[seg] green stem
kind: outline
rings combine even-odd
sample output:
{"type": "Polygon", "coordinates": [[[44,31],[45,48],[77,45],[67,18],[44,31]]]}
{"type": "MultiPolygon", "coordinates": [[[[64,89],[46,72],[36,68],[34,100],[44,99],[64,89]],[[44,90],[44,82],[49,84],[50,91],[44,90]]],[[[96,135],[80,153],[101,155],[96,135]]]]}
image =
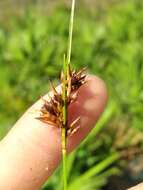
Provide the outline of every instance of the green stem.
{"type": "Polygon", "coordinates": [[[69,65],[71,60],[71,55],[72,43],[73,29],[74,18],[75,6],[75,0],[72,0],[71,17],[70,15],[69,33],[68,47],[67,54],[67,61],[69,65]]]}
{"type": "Polygon", "coordinates": [[[66,147],[67,141],[67,119],[68,115],[67,106],[67,62],[65,56],[64,57],[64,63],[63,72],[64,76],[63,77],[62,92],[63,104],[63,118],[62,135],[62,154],[63,170],[63,180],[64,190],[67,190],[67,145],[66,147]]]}
{"type": "Polygon", "coordinates": [[[67,190],[67,157],[66,142],[66,130],[63,126],[62,131],[62,155],[63,169],[63,189],[66,190],[67,190]]]}
{"type": "Polygon", "coordinates": [[[68,113],[67,98],[68,100],[67,93],[68,86],[69,72],[69,66],[71,58],[72,41],[73,31],[74,12],[75,8],[75,0],[72,0],[72,4],[70,20],[69,29],[69,37],[67,53],[67,58],[64,56],[63,74],[62,94],[63,104],[63,108],[62,112],[63,118],[62,135],[62,153],[63,171],[63,189],[66,190],[67,190],[67,127],[68,113]]]}

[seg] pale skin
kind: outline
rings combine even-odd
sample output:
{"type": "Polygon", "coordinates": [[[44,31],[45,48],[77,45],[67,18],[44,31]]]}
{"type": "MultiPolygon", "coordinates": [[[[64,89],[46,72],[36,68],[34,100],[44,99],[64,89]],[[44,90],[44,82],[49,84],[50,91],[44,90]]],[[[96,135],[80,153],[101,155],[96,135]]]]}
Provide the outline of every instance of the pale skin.
{"type": "MultiPolygon", "coordinates": [[[[61,136],[60,129],[56,127],[45,124],[35,118],[37,115],[36,110],[39,110],[43,103],[43,102],[40,98],[33,106],[27,110],[23,116],[21,117],[8,134],[0,143],[0,190],[39,190],[40,188],[57,167],[59,165],[61,158],[61,136]]],[[[79,130],[74,134],[68,137],[68,152],[71,152],[87,135],[95,125],[104,110],[108,99],[106,87],[103,81],[97,77],[93,76],[89,76],[86,83],[79,89],[77,101],[69,107],[69,122],[71,122],[79,116],[81,117],[81,126],[79,130]]],[[[139,190],[143,189],[143,185],[142,185],[129,189],[132,190],[139,190]]],[[[44,98],[48,98],[47,94],[44,98]]]]}

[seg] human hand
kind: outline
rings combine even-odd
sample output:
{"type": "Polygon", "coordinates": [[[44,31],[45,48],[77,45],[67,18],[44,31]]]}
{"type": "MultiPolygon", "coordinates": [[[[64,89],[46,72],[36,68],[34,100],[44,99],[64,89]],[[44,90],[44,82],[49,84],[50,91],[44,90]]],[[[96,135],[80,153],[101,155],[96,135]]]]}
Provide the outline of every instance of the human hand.
{"type": "Polygon", "coordinates": [[[143,190],[143,183],[139,184],[138,185],[133,187],[127,190],[143,190]]]}
{"type": "MultiPolygon", "coordinates": [[[[58,165],[60,161],[61,157],[61,139],[60,129],[55,127],[49,126],[41,122],[35,118],[36,110],[40,110],[43,103],[44,102],[40,99],[24,114],[14,126],[5,138],[1,141],[0,146],[0,190],[35,190],[39,189],[42,185],[53,172],[58,165]],[[30,113],[33,112],[34,114],[30,113]]],[[[107,91],[104,82],[98,78],[93,76],[87,77],[87,82],[79,89],[77,101],[69,106],[69,121],[73,121],[75,119],[79,116],[81,117],[81,126],[79,130],[73,135],[68,137],[68,152],[72,151],[87,135],[95,124],[98,119],[103,111],[107,102],[107,91]]],[[[48,95],[43,98],[48,98],[48,95]]]]}

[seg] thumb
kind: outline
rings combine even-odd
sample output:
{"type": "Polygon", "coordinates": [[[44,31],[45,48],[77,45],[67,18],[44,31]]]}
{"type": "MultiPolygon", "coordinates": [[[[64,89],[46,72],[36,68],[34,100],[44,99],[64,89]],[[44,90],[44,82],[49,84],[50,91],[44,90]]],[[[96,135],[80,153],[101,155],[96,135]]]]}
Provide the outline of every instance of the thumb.
{"type": "Polygon", "coordinates": [[[127,190],[142,190],[143,188],[143,183],[141,183],[137,185],[127,190]]]}
{"type": "MultiPolygon", "coordinates": [[[[61,133],[59,128],[53,127],[43,123],[35,119],[35,115],[30,113],[31,111],[35,111],[36,109],[40,109],[43,103],[42,100],[39,100],[25,113],[15,125],[6,137],[1,141],[0,148],[0,189],[13,190],[35,190],[39,189],[42,185],[52,173],[58,165],[60,161],[61,157],[61,133]]],[[[79,130],[72,136],[68,137],[68,151],[71,151],[73,149],[82,141],[92,128],[103,111],[107,101],[107,93],[106,88],[102,80],[96,77],[92,76],[87,78],[87,82],[79,88],[77,101],[69,107],[69,120],[71,121],[75,119],[79,116],[81,117],[81,126],[79,130]]]]}

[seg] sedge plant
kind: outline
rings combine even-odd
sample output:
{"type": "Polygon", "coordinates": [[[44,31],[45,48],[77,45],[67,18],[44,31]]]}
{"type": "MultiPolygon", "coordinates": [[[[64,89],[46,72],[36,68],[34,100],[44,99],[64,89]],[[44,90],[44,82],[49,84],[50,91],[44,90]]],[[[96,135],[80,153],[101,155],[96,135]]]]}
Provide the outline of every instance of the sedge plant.
{"type": "Polygon", "coordinates": [[[75,7],[75,0],[72,0],[71,14],[70,18],[69,31],[69,35],[67,53],[64,57],[63,70],[61,73],[61,90],[62,91],[58,92],[55,87],[51,84],[53,94],[54,95],[49,97],[49,100],[44,100],[43,106],[42,107],[40,111],[40,116],[36,118],[43,122],[56,127],[60,128],[61,132],[62,157],[63,169],[63,190],[67,190],[67,140],[69,135],[74,135],[75,132],[79,129],[80,125],[80,117],[78,118],[70,124],[68,124],[68,106],[75,101],[76,101],[78,93],[77,93],[80,86],[82,86],[85,82],[86,75],[84,73],[85,68],[78,71],[72,70],[70,65],[71,59],[72,42],[73,30],[74,15],[75,7]]]}

